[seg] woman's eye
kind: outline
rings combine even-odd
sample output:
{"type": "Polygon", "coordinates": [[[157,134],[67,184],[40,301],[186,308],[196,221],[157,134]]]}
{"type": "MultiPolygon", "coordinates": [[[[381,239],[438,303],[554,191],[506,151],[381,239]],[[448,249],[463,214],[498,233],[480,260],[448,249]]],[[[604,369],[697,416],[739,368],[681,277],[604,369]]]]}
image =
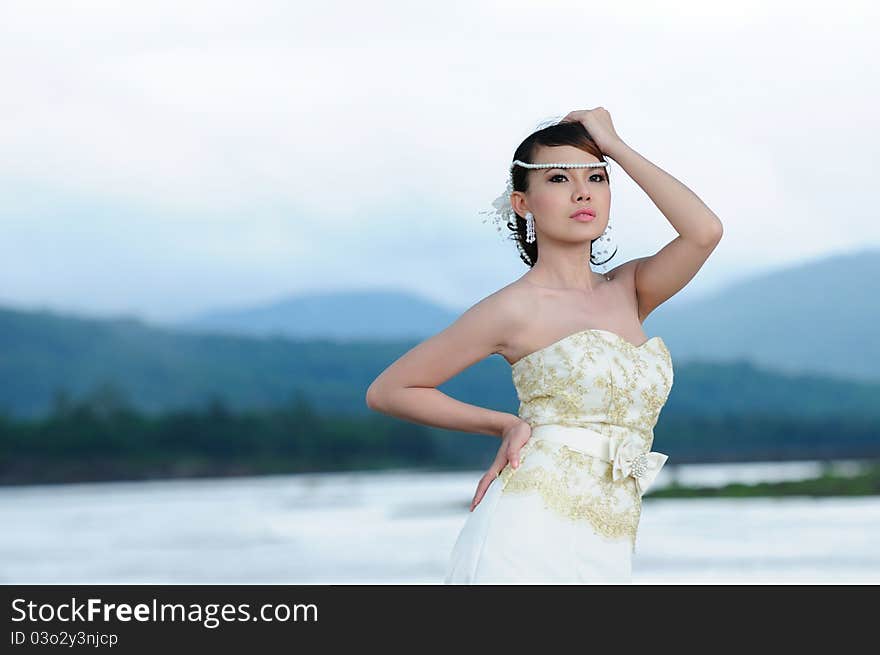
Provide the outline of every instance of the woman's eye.
{"type": "MultiPolygon", "coordinates": [[[[599,182],[603,181],[605,178],[604,174],[597,173],[591,176],[590,175],[590,179],[597,178],[599,182]]],[[[567,177],[563,174],[556,174],[549,179],[551,182],[555,180],[555,178],[562,178],[567,180],[567,177]]]]}

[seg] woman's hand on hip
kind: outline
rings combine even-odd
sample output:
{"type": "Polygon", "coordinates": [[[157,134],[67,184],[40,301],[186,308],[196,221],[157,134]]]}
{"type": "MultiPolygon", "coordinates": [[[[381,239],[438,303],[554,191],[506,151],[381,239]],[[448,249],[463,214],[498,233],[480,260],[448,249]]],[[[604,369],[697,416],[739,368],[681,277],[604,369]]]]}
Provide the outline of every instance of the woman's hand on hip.
{"type": "Polygon", "coordinates": [[[502,434],[502,443],[492,464],[480,480],[470,507],[472,512],[482,499],[491,483],[497,478],[508,463],[515,468],[519,467],[520,459],[520,450],[531,437],[531,426],[525,421],[516,417],[504,430],[502,434]]]}

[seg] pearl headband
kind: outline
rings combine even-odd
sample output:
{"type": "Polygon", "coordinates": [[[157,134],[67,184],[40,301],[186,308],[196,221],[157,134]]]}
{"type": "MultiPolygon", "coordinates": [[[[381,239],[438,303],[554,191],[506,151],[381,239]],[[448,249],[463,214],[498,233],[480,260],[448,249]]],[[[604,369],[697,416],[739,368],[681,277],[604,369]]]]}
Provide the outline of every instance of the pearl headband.
{"type": "Polygon", "coordinates": [[[519,160],[514,160],[510,167],[511,172],[516,165],[529,169],[552,168],[582,168],[605,167],[609,164],[606,162],[602,162],[581,164],[565,163],[544,163],[532,164],[523,162],[519,160]]]}

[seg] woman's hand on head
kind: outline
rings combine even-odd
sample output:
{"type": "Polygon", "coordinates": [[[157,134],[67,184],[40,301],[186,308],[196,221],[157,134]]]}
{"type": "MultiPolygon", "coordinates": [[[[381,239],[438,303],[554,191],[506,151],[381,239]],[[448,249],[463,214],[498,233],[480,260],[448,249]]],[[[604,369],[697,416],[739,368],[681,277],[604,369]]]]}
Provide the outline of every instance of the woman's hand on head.
{"type": "Polygon", "coordinates": [[[590,110],[580,110],[572,111],[563,118],[561,122],[580,122],[584,127],[603,153],[610,153],[616,145],[622,142],[614,127],[610,114],[605,108],[600,106],[590,110]]]}
{"type": "Polygon", "coordinates": [[[525,421],[516,417],[504,430],[502,434],[502,443],[492,464],[480,480],[470,507],[472,512],[482,499],[491,483],[497,478],[508,463],[515,469],[520,465],[520,450],[531,437],[531,426],[525,421]]]}

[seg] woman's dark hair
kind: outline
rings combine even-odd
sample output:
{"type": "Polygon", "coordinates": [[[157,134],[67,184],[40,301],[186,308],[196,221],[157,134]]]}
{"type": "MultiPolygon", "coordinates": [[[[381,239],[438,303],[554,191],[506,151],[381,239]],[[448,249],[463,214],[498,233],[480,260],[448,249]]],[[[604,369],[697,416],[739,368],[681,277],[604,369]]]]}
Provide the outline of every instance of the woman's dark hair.
{"type": "MultiPolygon", "coordinates": [[[[582,123],[573,121],[564,121],[542,128],[528,136],[515,151],[513,159],[531,163],[541,146],[551,147],[567,145],[578,148],[595,156],[601,161],[607,161],[603,154],[582,123]]],[[[526,220],[514,212],[513,223],[508,222],[507,227],[513,233],[510,238],[515,241],[522,260],[530,267],[534,266],[538,256],[538,242],[526,243],[526,220]]],[[[512,185],[514,191],[527,192],[529,183],[529,173],[534,170],[515,165],[512,172],[512,185]]],[[[606,178],[610,184],[607,165],[605,169],[606,178]]]]}

